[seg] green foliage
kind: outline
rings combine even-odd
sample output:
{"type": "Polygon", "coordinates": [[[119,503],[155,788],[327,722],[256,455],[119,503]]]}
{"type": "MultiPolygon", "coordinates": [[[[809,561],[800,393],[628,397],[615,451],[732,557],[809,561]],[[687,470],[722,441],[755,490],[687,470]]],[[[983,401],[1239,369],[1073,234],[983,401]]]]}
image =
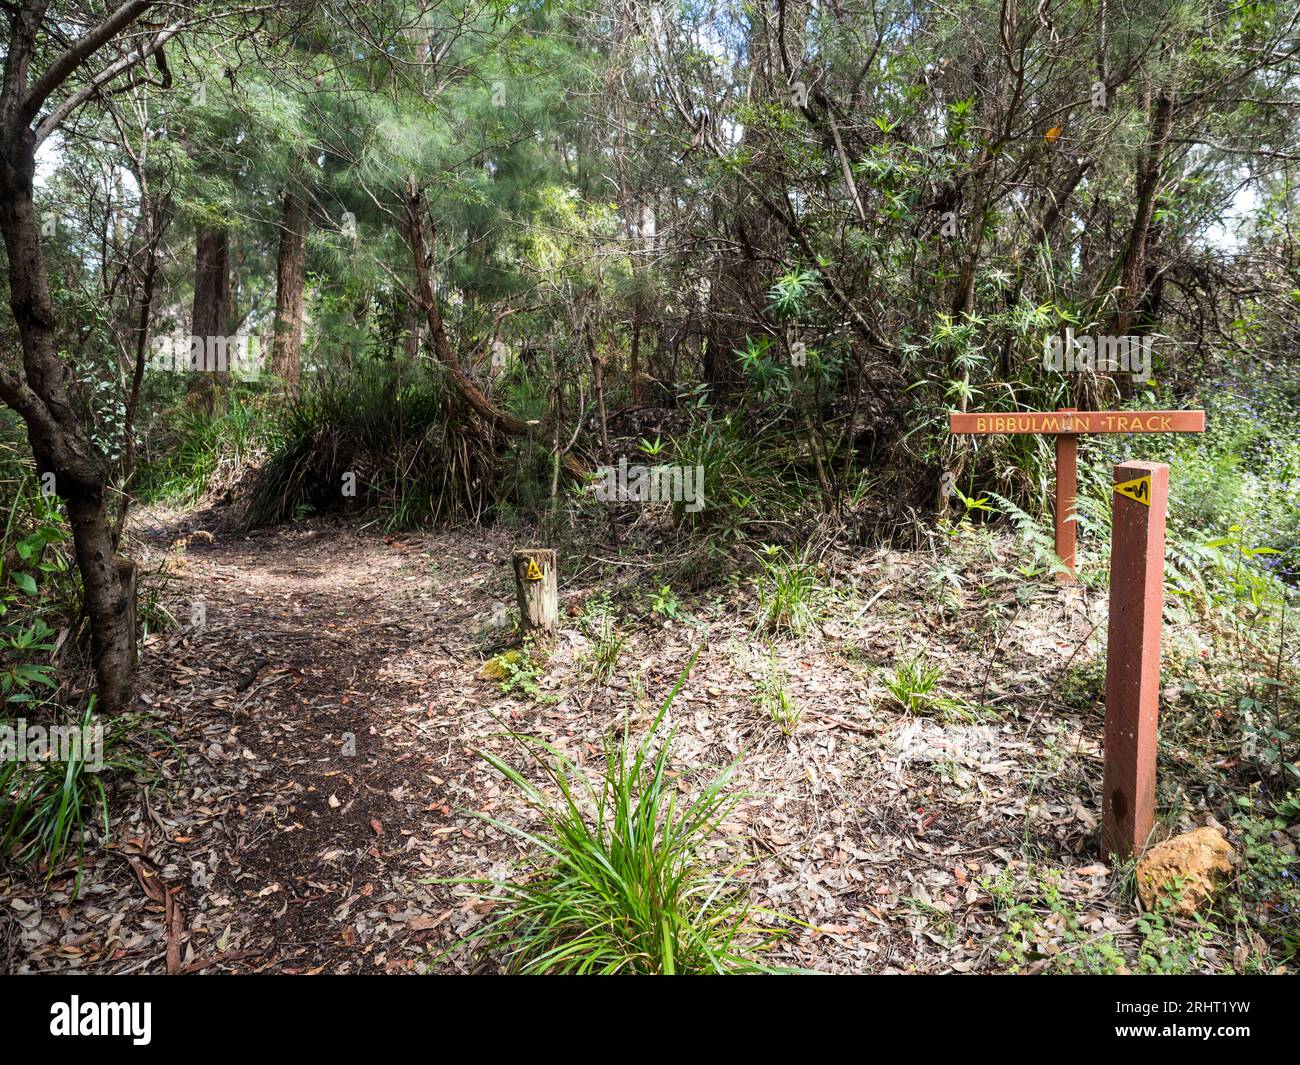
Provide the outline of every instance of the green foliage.
{"type": "Polygon", "coordinates": [[[267,401],[250,391],[231,390],[226,396],[223,408],[213,415],[190,407],[180,407],[145,439],[134,487],[142,501],[192,505],[214,492],[228,491],[239,483],[247,470],[256,466],[265,455],[272,430],[272,417],[267,401]]]}
{"type": "Polygon", "coordinates": [[[680,605],[670,585],[664,583],[654,595],[651,607],[652,612],[668,620],[676,619],[680,612],[680,605]]]}
{"type": "Polygon", "coordinates": [[[816,290],[818,283],[818,276],[816,271],[808,269],[798,269],[784,272],[774,283],[768,293],[768,298],[774,311],[780,318],[795,318],[806,312],[808,301],[816,290]]]}
{"type": "Polygon", "coordinates": [[[536,703],[556,702],[556,697],[543,691],[539,683],[545,669],[545,653],[536,646],[530,637],[526,637],[521,648],[504,652],[490,660],[484,668],[485,676],[499,680],[502,694],[522,693],[536,703]]]}
{"type": "Polygon", "coordinates": [[[0,547],[0,565],[0,691],[5,705],[37,703],[59,687],[54,659],[56,645],[68,642],[61,630],[74,626],[80,599],[68,528],[55,498],[46,498],[39,490],[31,467],[11,462],[4,486],[10,497],[0,547]]]}
{"type": "Polygon", "coordinates": [[[620,657],[629,637],[617,628],[616,612],[607,594],[595,598],[586,605],[579,620],[579,628],[591,643],[586,658],[589,675],[598,682],[607,683],[613,679],[620,657]]]}
{"type": "Polygon", "coordinates": [[[789,676],[778,661],[775,649],[773,649],[752,697],[757,708],[787,735],[792,735],[802,718],[802,709],[788,688],[789,676]]]}
{"type": "Polygon", "coordinates": [[[27,570],[16,569],[8,574],[9,583],[18,590],[13,592],[7,584],[0,593],[0,616],[5,619],[0,629],[0,663],[4,664],[0,677],[0,690],[6,704],[31,702],[39,689],[55,690],[58,686],[49,658],[56,649],[50,639],[56,635],[46,618],[57,613],[46,600],[51,585],[55,588],[68,581],[71,565],[64,548],[67,532],[47,510],[32,531],[13,544],[14,553],[27,570]],[[40,575],[45,588],[39,588],[31,570],[40,575]]]}
{"type": "MultiPolygon", "coordinates": [[[[33,760],[7,759],[0,761],[0,853],[20,863],[40,859],[50,877],[67,857],[78,859],[78,882],[88,834],[95,822],[101,823],[104,842],[109,830],[109,786],[112,781],[141,776],[150,769],[150,759],[136,742],[141,730],[141,718],[124,714],[103,722],[95,716],[93,696],[84,713],[70,722],[77,728],[78,741],[67,744],[65,761],[51,757],[33,760]],[[102,751],[89,738],[93,728],[102,728],[102,751]]],[[[39,725],[42,730],[59,723],[53,720],[39,725]]],[[[37,723],[27,720],[28,731],[37,723]]]]}
{"type": "Polygon", "coordinates": [[[829,591],[822,583],[808,549],[797,555],[770,543],[755,553],[761,567],[755,581],[758,595],[757,623],[759,628],[775,634],[787,632],[801,638],[818,623],[830,595],[829,591]]]}
{"type": "Polygon", "coordinates": [[[927,663],[919,657],[907,662],[901,662],[892,670],[881,669],[879,675],[881,682],[895,704],[909,714],[970,719],[972,715],[969,708],[959,699],[945,692],[940,686],[943,673],[941,666],[927,663]]]}
{"type": "Polygon", "coordinates": [[[1018,876],[1010,868],[980,882],[992,899],[1002,928],[998,938],[996,960],[1013,974],[1028,971],[1058,974],[1185,974],[1198,971],[1202,950],[1212,942],[1217,929],[1203,920],[1181,925],[1174,916],[1175,897],[1164,899],[1157,910],[1139,914],[1136,924],[1139,936],[1130,958],[1121,939],[1110,931],[1099,932],[1085,925],[1087,901],[1067,897],[1061,890],[1061,871],[1053,869],[1042,870],[1032,865],[1018,876]]]}
{"type": "Polygon", "coordinates": [[[530,974],[686,974],[763,972],[761,955],[777,943],[781,930],[757,923],[748,889],[738,875],[748,860],[742,855],[720,861],[718,853],[735,852],[739,842],[720,836],[720,828],[742,797],[726,790],[735,765],[723,770],[691,796],[683,797],[671,760],[671,734],[662,734],[664,717],[687,675],[689,665],[660,709],[647,735],[634,747],[626,734],[608,742],[604,775],[594,779],[556,747],[532,737],[510,734],[536,761],[546,778],[541,788],[504,759],[484,751],[481,756],[513,785],[542,821],[535,832],[487,817],[483,818],[531,847],[535,867],[512,880],[469,882],[492,888],[498,904],[487,922],[470,936],[480,950],[497,957],[508,972],[530,974]]]}
{"type": "Polygon", "coordinates": [[[806,487],[785,453],[785,445],[778,432],[757,430],[731,414],[719,417],[694,417],[685,432],[672,438],[673,462],[681,467],[702,469],[706,504],[702,510],[690,512],[681,501],[673,504],[674,517],[691,530],[707,531],[725,543],[744,539],[748,526],[773,513],[789,518],[800,510],[806,487]]]}
{"type": "Polygon", "coordinates": [[[1233,891],[1226,903],[1226,911],[1236,922],[1261,936],[1274,955],[1264,967],[1271,968],[1273,962],[1293,962],[1300,954],[1300,861],[1296,857],[1294,839],[1285,830],[1300,823],[1300,792],[1294,792],[1274,805],[1275,816],[1270,815],[1264,802],[1241,795],[1233,821],[1234,830],[1238,834],[1241,865],[1233,891]]]}

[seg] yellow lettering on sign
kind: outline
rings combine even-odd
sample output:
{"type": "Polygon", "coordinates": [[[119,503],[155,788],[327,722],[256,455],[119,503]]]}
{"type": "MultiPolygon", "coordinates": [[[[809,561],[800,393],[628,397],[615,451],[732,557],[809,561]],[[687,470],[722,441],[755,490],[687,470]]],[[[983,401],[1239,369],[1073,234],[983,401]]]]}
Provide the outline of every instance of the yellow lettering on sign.
{"type": "Polygon", "coordinates": [[[1055,432],[1059,431],[1059,423],[1057,418],[1053,416],[1049,416],[1044,419],[1039,431],[1046,432],[1055,432]]]}
{"type": "Polygon", "coordinates": [[[986,419],[983,416],[977,417],[976,428],[977,432],[984,432],[986,429],[986,419]]]}
{"type": "Polygon", "coordinates": [[[1149,507],[1151,503],[1150,492],[1150,475],[1145,475],[1135,479],[1115,484],[1113,488],[1115,492],[1149,507]]]}
{"type": "Polygon", "coordinates": [[[1161,431],[1172,431],[1172,416],[1161,416],[1161,431]]]}
{"type": "Polygon", "coordinates": [[[543,578],[543,574],[535,558],[530,558],[525,576],[525,579],[529,581],[541,581],[543,578]]]}

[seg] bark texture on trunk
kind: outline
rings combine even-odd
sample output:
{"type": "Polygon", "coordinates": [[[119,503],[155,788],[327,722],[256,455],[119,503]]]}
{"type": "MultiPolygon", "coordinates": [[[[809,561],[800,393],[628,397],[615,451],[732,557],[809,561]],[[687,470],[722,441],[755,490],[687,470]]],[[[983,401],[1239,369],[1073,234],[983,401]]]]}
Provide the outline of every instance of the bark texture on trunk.
{"type": "Polygon", "coordinates": [[[301,375],[302,314],[306,256],[307,206],[304,198],[290,191],[285,197],[277,263],[277,299],[271,373],[293,393],[298,391],[301,375]]]}
{"type": "Polygon", "coordinates": [[[1135,180],[1136,209],[1122,267],[1119,301],[1113,332],[1119,335],[1128,334],[1145,292],[1147,274],[1146,261],[1149,237],[1177,100],[1177,89],[1169,88],[1158,93],[1153,112],[1151,129],[1146,148],[1138,164],[1135,180]]]}
{"type": "MultiPolygon", "coordinates": [[[[432,288],[421,219],[423,193],[411,181],[406,192],[407,237],[412,253],[416,298],[425,315],[429,337],[435,358],[446,369],[454,389],[476,415],[491,426],[512,435],[527,436],[532,430],[530,423],[494,405],[466,372],[452,348],[446,333],[440,307],[432,288]]],[[[564,468],[571,478],[584,484],[589,475],[585,466],[566,451],[561,460],[564,468]]]]}
{"type": "Polygon", "coordinates": [[[192,403],[209,413],[215,412],[218,392],[226,387],[228,372],[220,363],[222,354],[226,352],[225,336],[228,327],[230,290],[229,273],[229,235],[224,229],[203,229],[196,236],[194,291],[191,322],[191,338],[192,372],[189,390],[192,403]]]}

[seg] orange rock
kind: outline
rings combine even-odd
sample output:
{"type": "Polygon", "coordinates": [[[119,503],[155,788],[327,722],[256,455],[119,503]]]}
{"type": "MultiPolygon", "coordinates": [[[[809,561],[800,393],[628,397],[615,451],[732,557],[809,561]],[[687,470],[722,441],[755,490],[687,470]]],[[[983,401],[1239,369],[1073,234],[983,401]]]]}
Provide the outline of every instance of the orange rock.
{"type": "Polygon", "coordinates": [[[1186,915],[1194,913],[1213,895],[1220,877],[1232,873],[1235,852],[1221,832],[1212,827],[1203,827],[1193,831],[1181,834],[1154,846],[1140,859],[1135,871],[1139,898],[1144,909],[1153,910],[1159,898],[1178,896],[1176,912],[1186,915]]]}

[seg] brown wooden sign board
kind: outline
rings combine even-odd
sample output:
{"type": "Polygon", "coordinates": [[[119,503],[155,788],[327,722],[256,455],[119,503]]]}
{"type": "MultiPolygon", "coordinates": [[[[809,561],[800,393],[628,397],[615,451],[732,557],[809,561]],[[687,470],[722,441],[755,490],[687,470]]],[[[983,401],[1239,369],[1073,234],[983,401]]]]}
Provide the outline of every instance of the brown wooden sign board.
{"type": "Polygon", "coordinates": [[[1078,411],[1063,409],[1057,412],[994,413],[950,413],[950,431],[959,434],[986,435],[1084,433],[1199,433],[1205,430],[1205,413],[1199,410],[1125,411],[1078,411]]]}
{"type": "MultiPolygon", "coordinates": [[[[1169,468],[1166,464],[1129,461],[1113,467],[1112,548],[1106,672],[1102,839],[1108,851],[1126,856],[1141,851],[1154,828],[1161,629],[1169,468]]],[[[1075,539],[1073,515],[1077,480],[1077,437],[1083,433],[1204,432],[1204,411],[1081,412],[1066,408],[1056,412],[950,413],[951,432],[985,435],[1048,433],[1055,435],[1057,466],[1055,518],[1057,554],[1072,574],[1074,567],[1075,539]]]]}
{"type": "Polygon", "coordinates": [[[1024,412],[950,413],[950,432],[957,434],[985,435],[1050,434],[1055,436],[1056,460],[1056,480],[1054,515],[1056,552],[1067,571],[1060,578],[1069,581],[1075,569],[1076,530],[1075,525],[1075,500],[1077,492],[1077,436],[1086,433],[1132,434],[1141,433],[1196,433],[1205,431],[1205,413],[1201,410],[1113,411],[1078,411],[1072,408],[1062,408],[1055,412],[1024,412]]]}

